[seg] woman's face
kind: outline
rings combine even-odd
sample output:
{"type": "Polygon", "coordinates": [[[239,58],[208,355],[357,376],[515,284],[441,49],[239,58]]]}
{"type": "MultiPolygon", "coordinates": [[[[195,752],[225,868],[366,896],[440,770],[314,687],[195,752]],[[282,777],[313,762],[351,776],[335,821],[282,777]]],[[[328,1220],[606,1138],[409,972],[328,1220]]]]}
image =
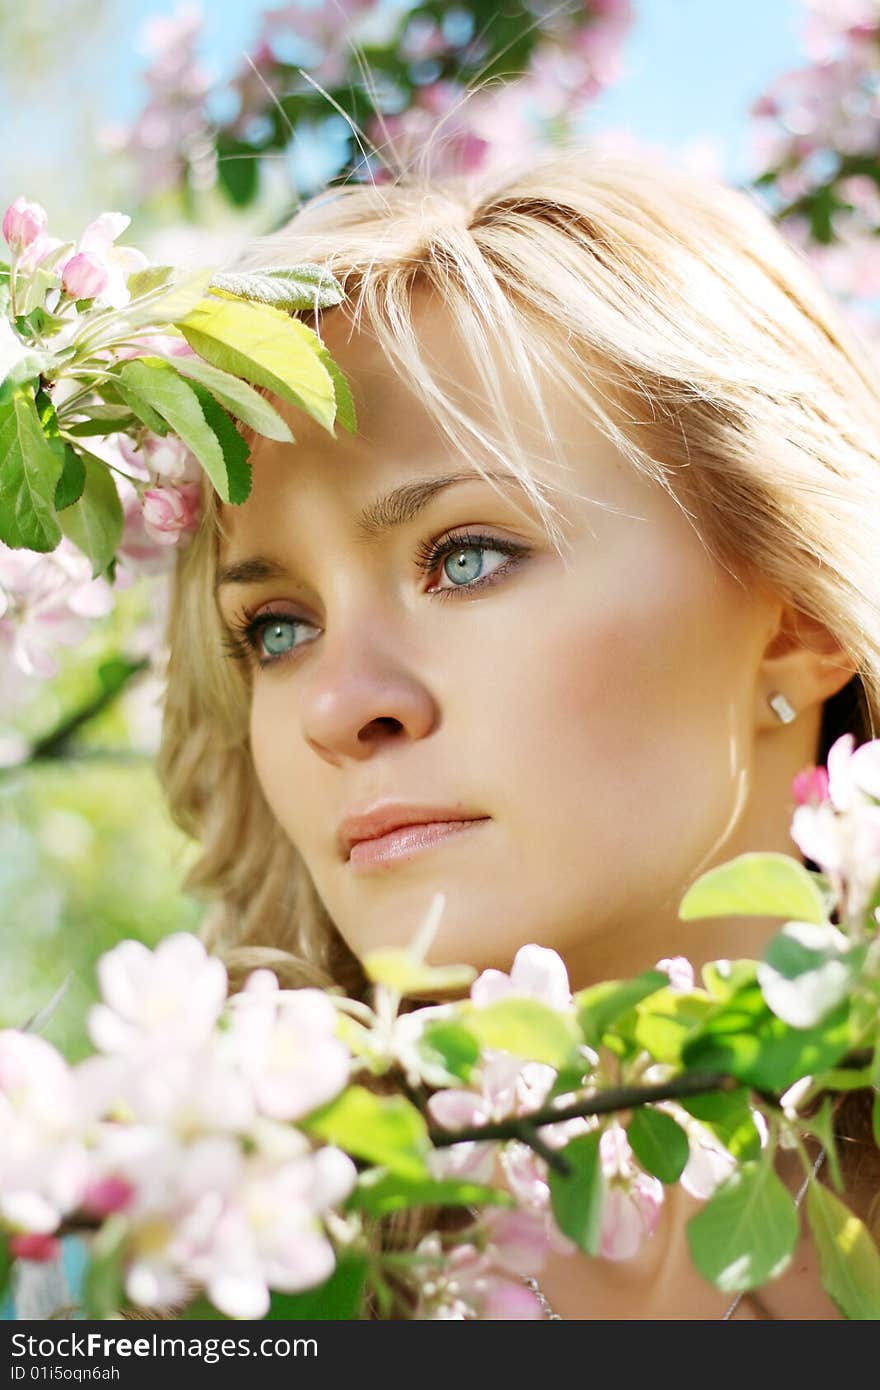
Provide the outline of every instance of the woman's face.
{"type": "MultiPolygon", "coordinates": [[[[273,615],[254,635],[251,743],[256,773],[273,814],[303,857],[319,896],[354,953],[409,942],[439,889],[446,907],[429,959],[507,969],[518,946],[532,941],[561,951],[576,986],[681,953],[713,958],[731,951],[687,949],[693,927],[677,922],[677,903],[699,864],[727,860],[754,811],[750,791],[760,746],[756,711],[767,701],[757,673],[779,606],[744,590],[713,560],[671,498],[640,476],[556,385],[545,394],[578,498],[555,497],[572,546],[560,558],[519,485],[505,482],[501,498],[452,447],[370,341],[328,316],[324,338],[354,391],[360,432],[333,438],[301,412],[285,410],[297,444],[258,443],[252,495],[243,506],[223,508],[230,538],[221,551],[221,569],[262,555],[277,563],[278,577],[221,585],[218,598],[227,624],[273,615]],[[387,800],[451,809],[483,819],[408,856],[367,865],[347,860],[336,839],[341,818],[387,800]],[[437,491],[411,519],[368,537],[358,527],[358,516],[396,488],[463,473],[467,479],[437,491]],[[419,549],[459,538],[422,573],[419,549]]],[[[464,394],[483,392],[463,361],[441,309],[422,309],[420,343],[464,394]]],[[[539,428],[508,365],[495,361],[521,427],[541,454],[539,428]]],[[[787,804],[775,842],[741,847],[786,849],[787,804]]],[[[534,471],[550,483],[562,480],[546,460],[534,471]]]]}

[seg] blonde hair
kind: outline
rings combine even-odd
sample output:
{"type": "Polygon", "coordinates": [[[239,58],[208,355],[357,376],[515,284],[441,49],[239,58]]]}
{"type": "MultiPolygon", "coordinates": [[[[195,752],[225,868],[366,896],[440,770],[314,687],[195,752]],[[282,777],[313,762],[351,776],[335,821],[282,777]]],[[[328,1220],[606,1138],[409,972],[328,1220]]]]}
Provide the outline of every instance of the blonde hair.
{"type": "MultiPolygon", "coordinates": [[[[717,560],[743,585],[762,580],[827,627],[839,641],[857,674],[825,705],[820,760],[841,731],[872,738],[880,706],[880,406],[872,353],[822,289],[809,265],[746,194],[643,157],[598,155],[587,141],[571,141],[505,173],[399,176],[391,185],[348,184],[313,197],[284,228],[252,244],[238,268],[320,262],[340,280],[348,298],[329,311],[370,332],[454,444],[485,477],[480,455],[501,459],[526,485],[558,550],[564,543],[547,483],[538,483],[509,419],[487,345],[496,342],[546,422],[536,365],[546,369],[638,469],[668,490],[717,560]],[[492,406],[493,433],[446,393],[419,348],[417,293],[427,288],[446,305],[492,406]]],[[[291,980],[359,989],[359,967],[320,903],[301,858],[274,819],[254,775],[248,744],[249,677],[242,664],[225,658],[213,583],[223,522],[215,492],[205,481],[203,522],[172,577],[167,634],[168,662],[159,772],[174,820],[200,843],[201,852],[184,881],[184,888],[213,902],[202,929],[210,945],[226,954],[234,974],[267,963],[291,980]]],[[[320,332],[320,313],[300,314],[320,332]]]]}

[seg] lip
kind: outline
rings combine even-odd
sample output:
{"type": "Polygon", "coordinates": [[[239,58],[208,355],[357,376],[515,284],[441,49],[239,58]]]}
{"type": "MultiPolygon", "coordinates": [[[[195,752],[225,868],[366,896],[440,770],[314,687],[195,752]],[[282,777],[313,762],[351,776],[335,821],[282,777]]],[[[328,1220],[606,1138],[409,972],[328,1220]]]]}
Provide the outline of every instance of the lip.
{"type": "Polygon", "coordinates": [[[485,817],[451,821],[404,825],[381,836],[354,842],[348,863],[354,874],[391,870],[400,861],[407,860],[441,842],[458,837],[462,833],[489,820],[485,817]]]}
{"type": "Polygon", "coordinates": [[[427,826],[437,822],[452,823],[490,819],[482,813],[467,809],[461,803],[446,805],[432,805],[394,801],[385,801],[354,810],[340,821],[337,831],[337,843],[341,859],[349,861],[353,845],[366,841],[378,839],[404,827],[427,826]]]}

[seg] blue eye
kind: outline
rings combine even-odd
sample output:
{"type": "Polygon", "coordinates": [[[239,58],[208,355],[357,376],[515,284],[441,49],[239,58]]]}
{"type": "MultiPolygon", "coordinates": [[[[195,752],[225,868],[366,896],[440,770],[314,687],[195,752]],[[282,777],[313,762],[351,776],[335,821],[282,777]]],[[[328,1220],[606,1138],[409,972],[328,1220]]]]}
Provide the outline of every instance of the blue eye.
{"type": "MultiPolygon", "coordinates": [[[[467,596],[500,580],[529,553],[527,546],[490,536],[469,532],[422,543],[417,549],[415,563],[423,574],[432,575],[440,563],[444,561],[443,573],[452,586],[426,590],[426,597],[441,598],[467,596]],[[506,563],[484,575],[482,561],[475,562],[475,554],[482,551],[492,551],[509,557],[506,563]]],[[[315,625],[283,612],[267,610],[258,614],[248,611],[231,623],[231,630],[222,641],[229,654],[249,664],[256,657],[259,667],[275,666],[294,658],[298,649],[310,643],[295,640],[296,629],[315,625]]]]}
{"type": "Polygon", "coordinates": [[[273,657],[283,655],[285,648],[285,631],[292,633],[297,623],[291,620],[275,620],[267,621],[264,617],[258,625],[258,631],[264,631],[263,642],[267,653],[273,657]]]}
{"type": "Polygon", "coordinates": [[[288,614],[270,611],[255,616],[250,611],[234,622],[232,632],[224,637],[224,645],[229,654],[247,661],[256,655],[260,666],[273,665],[288,658],[302,643],[294,643],[293,636],[296,628],[311,625],[288,614]]]}
{"type": "Polygon", "coordinates": [[[428,591],[429,597],[444,597],[470,593],[502,578],[527,551],[527,547],[484,534],[468,534],[448,535],[435,542],[425,542],[417,549],[416,562],[423,573],[432,574],[439,563],[443,560],[443,574],[452,582],[452,587],[438,588],[428,591]],[[509,556],[508,562],[487,574],[482,574],[482,561],[475,568],[473,554],[482,551],[490,551],[509,556]]]}

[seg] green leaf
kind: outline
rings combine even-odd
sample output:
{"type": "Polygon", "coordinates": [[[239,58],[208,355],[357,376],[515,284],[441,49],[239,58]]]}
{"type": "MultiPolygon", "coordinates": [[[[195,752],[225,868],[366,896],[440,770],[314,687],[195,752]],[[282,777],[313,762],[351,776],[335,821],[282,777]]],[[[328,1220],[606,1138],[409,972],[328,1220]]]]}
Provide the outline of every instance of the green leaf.
{"type": "Polygon", "coordinates": [[[377,1096],[358,1085],[352,1085],[332,1102],[309,1115],[299,1125],[308,1133],[342,1148],[349,1154],[384,1166],[403,1177],[420,1180],[429,1176],[425,1160],[430,1147],[425,1119],[415,1107],[403,1096],[377,1096]]]}
{"type": "Polygon", "coordinates": [[[336,409],[334,383],[319,355],[320,341],[315,333],[301,322],[270,306],[237,300],[204,299],[188,314],[180,319],[177,325],[195,351],[211,364],[251,383],[271,390],[279,397],[304,409],[335,438],[333,425],[336,409]]]}
{"type": "Polygon", "coordinates": [[[248,461],[250,449],[231,419],[206,388],[194,381],[192,388],[196,394],[208,425],[219,440],[225,462],[229,501],[233,504],[240,504],[247,500],[252,486],[252,471],[248,461]]]}
{"type": "Polygon", "coordinates": [[[377,1217],[408,1208],[423,1206],[445,1207],[495,1205],[515,1206],[514,1198],[504,1191],[472,1182],[452,1180],[426,1180],[405,1179],[384,1169],[375,1169],[361,1176],[358,1184],[345,1203],[347,1210],[361,1210],[377,1217]]]}
{"type": "Polygon", "coordinates": [[[726,1002],[743,987],[754,982],[756,978],[756,962],[750,958],[741,960],[721,960],[707,963],[702,967],[701,974],[707,992],[715,1001],[726,1002]]]}
{"type": "Polygon", "coordinates": [[[704,1021],[714,1007],[710,998],[698,993],[683,994],[671,988],[666,988],[650,995],[637,1006],[633,1036],[638,1047],[649,1052],[655,1061],[677,1066],[681,1061],[683,1050],[691,1037],[700,1030],[704,1021]]]}
{"type": "Polygon", "coordinates": [[[687,1237],[691,1255],[699,1272],[723,1292],[741,1292],[756,1288],[780,1274],[789,1263],[799,1236],[798,1214],[793,1198],[775,1172],[770,1161],[763,1158],[746,1162],[720,1186],[702,1209],[687,1224],[687,1237]]]}
{"type": "Polygon", "coordinates": [[[650,970],[629,981],[609,981],[582,990],[574,996],[578,1019],[586,1045],[595,1048],[600,1045],[604,1035],[620,1016],[626,1013],[647,996],[668,986],[669,978],[663,971],[650,970]]]}
{"type": "Polygon", "coordinates": [[[687,1135],[673,1117],[651,1106],[642,1106],[635,1111],[627,1129],[627,1136],[635,1156],[644,1169],[665,1184],[677,1182],[689,1158],[689,1143],[687,1135]]]}
{"type": "Polygon", "coordinates": [[[172,266],[160,265],[151,265],[132,273],[127,277],[126,284],[132,300],[168,284],[176,273],[172,266]]]}
{"type": "Polygon", "coordinates": [[[322,342],[316,352],[331,378],[334,388],[336,404],[336,420],[349,434],[357,434],[357,423],[355,405],[347,382],[342,372],[331,356],[325,345],[322,342]]]}
{"type": "Polygon", "coordinates": [[[368,1265],[364,1257],[352,1254],[340,1258],[332,1275],[321,1287],[295,1294],[273,1292],[266,1320],[310,1321],[315,1320],[359,1320],[361,1313],[364,1287],[368,1265]]]}
{"type": "Polygon", "coordinates": [[[791,856],[778,853],[749,852],[706,872],[691,885],[679,906],[679,917],[684,920],[733,915],[781,916],[809,922],[824,923],[826,919],[825,901],[821,890],[805,867],[791,856]]]}
{"type": "Polygon", "coordinates": [[[786,924],[768,945],[764,959],[757,967],[757,978],[767,1004],[776,1015],[794,1027],[814,1026],[845,998],[865,959],[866,947],[847,950],[848,941],[834,925],[792,921],[786,924]]]}
{"type": "Polygon", "coordinates": [[[85,480],[82,494],[78,501],[60,513],[59,519],[62,531],[92,561],[92,578],[96,578],[104,572],[113,558],[122,534],[124,519],[122,506],[113,477],[105,462],[82,449],[80,455],[85,471],[85,480]]]}
{"type": "Polygon", "coordinates": [[[218,183],[235,207],[243,207],[250,203],[256,195],[258,187],[259,167],[257,153],[251,145],[237,140],[222,132],[216,141],[218,183]]]}
{"type": "Polygon", "coordinates": [[[23,344],[14,357],[8,352],[4,352],[2,374],[0,378],[0,405],[9,403],[18,390],[38,381],[42,373],[57,365],[57,358],[49,352],[28,348],[23,344]]]}
{"type": "Polygon", "coordinates": [[[425,1026],[417,1045],[418,1051],[427,1064],[442,1066],[450,1076],[465,1083],[469,1083],[472,1070],[480,1055],[480,1046],[473,1034],[459,1022],[451,1020],[442,1020],[425,1026]]]}
{"type": "Polygon", "coordinates": [[[812,1181],[807,1191],[807,1215],[819,1256],[823,1287],[846,1318],[854,1320],[880,1320],[880,1255],[870,1234],[862,1222],[835,1196],[818,1182],[812,1181]]]}
{"type": "Polygon", "coordinates": [[[293,436],[287,424],[267,399],[247,383],[217,368],[197,357],[175,357],[174,366],[181,375],[198,382],[209,390],[215,399],[246,426],[263,436],[281,442],[293,442],[293,436]]]}
{"type": "Polygon", "coordinates": [[[425,964],[407,948],[380,948],[365,954],[362,960],[364,971],[371,982],[383,984],[401,995],[422,994],[466,988],[475,979],[477,972],[472,966],[460,965],[433,967],[425,964]]]}
{"type": "Polygon", "coordinates": [[[55,492],[54,503],[57,512],[78,501],[83,491],[85,479],[84,465],[75,450],[61,438],[56,411],[48,393],[42,389],[37,391],[35,403],[42,430],[50,446],[62,465],[62,471],[55,492]]]}
{"type": "MultiPolygon", "coordinates": [[[[117,417],[105,416],[99,420],[79,420],[74,424],[65,426],[65,432],[76,436],[76,439],[88,439],[95,435],[105,436],[109,434],[130,434],[137,429],[140,416],[136,417],[128,406],[105,406],[107,410],[118,410],[117,417]]],[[[163,424],[163,432],[166,432],[163,424]]]]}
{"type": "Polygon", "coordinates": [[[729,1092],[708,1092],[703,1095],[681,1099],[678,1103],[690,1114],[708,1128],[725,1148],[738,1160],[756,1158],[762,1148],[749,1101],[749,1091],[743,1087],[729,1092]]]}
{"type": "Polygon", "coordinates": [[[484,1048],[504,1050],[527,1060],[545,1063],[558,1068],[571,1062],[580,1038],[574,1019],[533,998],[509,996],[483,1007],[468,1006],[463,1009],[463,1022],[484,1048]]]}
{"type": "Polygon", "coordinates": [[[128,411],[132,412],[143,425],[153,433],[163,437],[167,435],[169,427],[165,419],[134,386],[133,380],[123,379],[120,375],[114,379],[120,395],[124,401],[128,411]]]}
{"type": "Polygon", "coordinates": [[[39,552],[49,552],[58,545],[62,533],[55,511],[54,498],[63,465],[44,434],[32,395],[27,388],[17,388],[10,400],[0,406],[0,540],[12,548],[23,548],[39,552]]]}
{"type": "Polygon", "coordinates": [[[199,268],[186,274],[152,299],[133,302],[116,312],[122,319],[127,329],[134,329],[153,325],[165,328],[175,324],[203,301],[215,272],[211,269],[199,268]]]}
{"type": "Polygon", "coordinates": [[[590,1255],[597,1255],[601,1240],[601,1220],[605,1186],[599,1153],[600,1132],[596,1131],[575,1137],[560,1152],[570,1163],[570,1174],[564,1177],[554,1170],[549,1173],[551,1207],[558,1229],[590,1255]]]}
{"type": "MultiPolygon", "coordinates": [[[[208,421],[196,388],[183,378],[169,362],[155,356],[128,361],[118,370],[117,379],[123,394],[130,392],[141,398],[186,445],[202,464],[223,501],[231,502],[231,490],[241,492],[245,479],[235,471],[235,463],[230,477],[223,445],[208,421]]],[[[247,451],[247,447],[238,435],[240,445],[247,451]]]]}
{"type": "Polygon", "coordinates": [[[844,1002],[817,1026],[809,1029],[793,1029],[770,1011],[756,983],[742,989],[726,1004],[718,1006],[696,1034],[686,1041],[681,1057],[687,1068],[723,1071],[748,1085],[779,1093],[807,1074],[813,1075],[834,1065],[850,1048],[849,1003],[844,1002]]]}
{"type": "Polygon", "coordinates": [[[2,1306],[10,1284],[12,1269],[12,1259],[7,1238],[0,1232],[0,1306],[2,1306]]]}
{"type": "Polygon", "coordinates": [[[59,277],[41,263],[28,277],[26,290],[21,308],[23,315],[28,316],[37,308],[42,306],[49,291],[59,285],[59,277]]]}
{"type": "Polygon", "coordinates": [[[128,1231],[127,1221],[121,1216],[111,1216],[96,1234],[90,1245],[90,1257],[84,1280],[83,1300],[85,1317],[89,1319],[102,1320],[119,1311],[125,1304],[123,1281],[123,1258],[128,1231]]]}
{"type": "Polygon", "coordinates": [[[54,499],[56,511],[60,511],[78,502],[83,493],[85,482],[85,467],[79,455],[66,441],[62,446],[63,469],[57,485],[54,499]]]}
{"type": "Polygon", "coordinates": [[[341,285],[330,272],[316,265],[305,265],[281,270],[260,270],[236,273],[223,273],[215,276],[210,287],[212,291],[220,290],[235,297],[265,303],[290,311],[324,308],[339,304],[345,295],[341,285]]]}

